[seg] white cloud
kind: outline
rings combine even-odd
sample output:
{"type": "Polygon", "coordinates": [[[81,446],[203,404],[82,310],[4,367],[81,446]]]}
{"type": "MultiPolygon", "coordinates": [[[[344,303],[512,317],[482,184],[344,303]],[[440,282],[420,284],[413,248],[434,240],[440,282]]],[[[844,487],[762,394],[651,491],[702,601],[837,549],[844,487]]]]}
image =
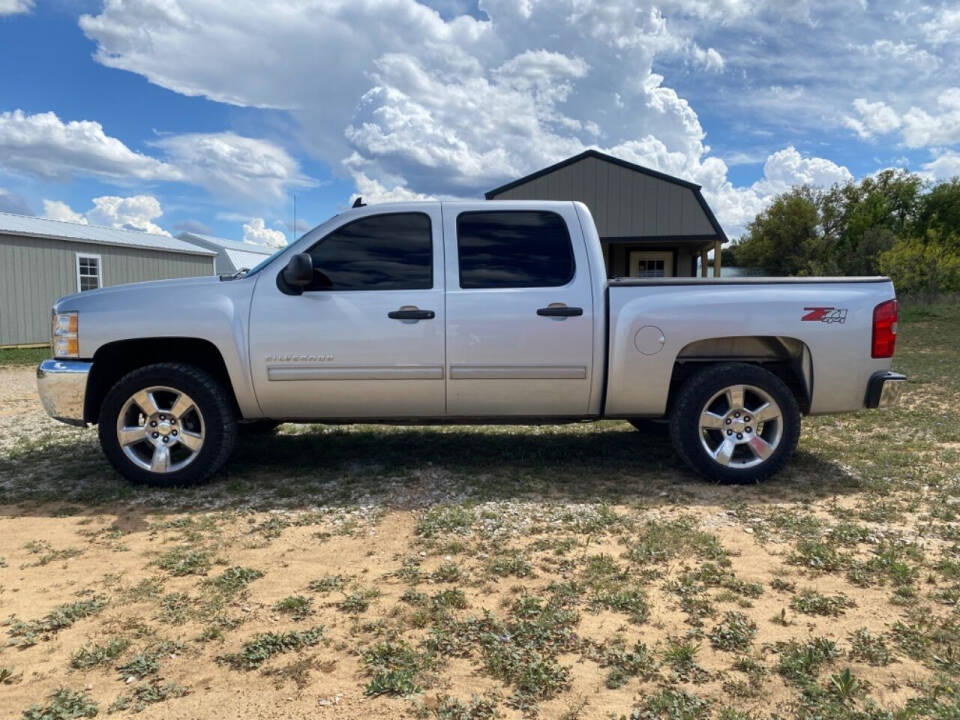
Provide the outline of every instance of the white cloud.
{"type": "Polygon", "coordinates": [[[0,165],[7,169],[29,172],[50,180],[65,180],[76,174],[91,175],[107,179],[172,180],[183,179],[180,171],[165,163],[133,151],[117,139],[106,135],[100,123],[91,121],[76,121],[64,122],[53,112],[26,114],[21,109],[0,113],[0,165]]]}
{"type": "MultiPolygon", "coordinates": [[[[287,110],[300,127],[299,139],[314,157],[354,180],[358,193],[370,200],[479,195],[481,191],[593,146],[700,183],[731,235],[787,181],[826,183],[848,179],[849,171],[823,158],[802,157],[791,145],[768,158],[764,177],[752,187],[734,187],[727,178],[727,164],[712,155],[697,113],[653,68],[678,68],[711,111],[758,132],[766,125],[792,136],[853,127],[863,138],[936,122],[899,115],[895,108],[924,107],[925,94],[941,91],[954,56],[931,47],[920,25],[939,11],[922,0],[862,2],[751,0],[565,0],[480,0],[481,19],[462,14],[465,3],[441,0],[442,15],[414,0],[303,0],[278,12],[276,3],[240,4],[227,0],[106,0],[99,14],[83,16],[80,23],[103,64],[141,74],[151,82],[180,93],[244,106],[287,110]],[[865,98],[849,115],[853,87],[865,98]]],[[[950,135],[941,128],[928,128],[928,137],[950,135]]]]}
{"type": "Polygon", "coordinates": [[[908,147],[914,148],[953,144],[960,142],[960,87],[952,87],[943,91],[936,100],[940,110],[938,114],[931,114],[919,107],[913,107],[903,115],[903,138],[908,147]]]}
{"type": "Polygon", "coordinates": [[[767,195],[781,193],[797,185],[811,185],[817,187],[828,187],[834,184],[852,181],[854,177],[846,167],[840,166],[827,159],[818,157],[803,157],[792,145],[770,155],[764,165],[764,177],[753,186],[755,190],[767,195]]]}
{"type": "Polygon", "coordinates": [[[88,224],[86,217],[81,213],[74,212],[68,204],[61,201],[56,201],[45,199],[43,201],[44,212],[43,217],[53,220],[83,224],[88,224]]]}
{"type": "Polygon", "coordinates": [[[882,101],[870,102],[863,98],[856,98],[852,104],[859,114],[859,119],[848,116],[844,118],[844,123],[863,138],[868,139],[880,134],[886,134],[901,127],[901,121],[895,110],[882,101]]]}
{"type": "Polygon", "coordinates": [[[231,132],[206,134],[187,134],[168,136],[152,143],[164,151],[169,163],[178,168],[189,181],[205,188],[215,195],[239,198],[278,200],[284,197],[289,187],[313,185],[311,180],[300,173],[299,164],[281,147],[266,140],[244,137],[231,132]]]}
{"type": "Polygon", "coordinates": [[[127,197],[111,196],[102,196],[93,199],[93,208],[83,213],[76,212],[68,205],[60,201],[44,200],[44,216],[50,219],[96,225],[121,229],[134,230],[169,236],[171,234],[152,221],[162,216],[163,212],[158,198],[148,195],[136,195],[127,197]]]}
{"type": "Polygon", "coordinates": [[[883,101],[869,102],[862,98],[856,99],[853,104],[860,118],[845,117],[844,123],[864,139],[901,130],[904,144],[911,148],[944,146],[960,142],[960,87],[950,87],[941,91],[934,101],[938,109],[932,113],[921,107],[914,106],[901,115],[883,101]]]}
{"type": "Polygon", "coordinates": [[[922,172],[931,179],[937,181],[949,180],[956,177],[960,177],[960,152],[956,151],[946,151],[922,166],[922,172]]]}
{"type": "Polygon", "coordinates": [[[162,208],[157,198],[149,195],[137,195],[128,197],[104,196],[93,199],[94,208],[86,213],[87,219],[93,224],[141,231],[169,236],[170,234],[152,222],[163,214],[162,208]]]}
{"type": "Polygon", "coordinates": [[[283,198],[288,188],[314,185],[313,181],[301,173],[298,162],[283,148],[269,140],[244,137],[231,132],[170,135],[149,143],[164,154],[159,158],[133,151],[118,139],[107,135],[100,123],[89,121],[63,121],[53,112],[29,114],[16,110],[0,114],[0,168],[31,173],[50,180],[66,180],[75,175],[90,176],[126,185],[133,181],[176,181],[197,185],[222,198],[271,202],[283,198]]]}
{"type": "Polygon", "coordinates": [[[19,14],[31,12],[36,0],[0,0],[0,16],[19,14]]]}
{"type": "Polygon", "coordinates": [[[244,242],[268,246],[276,248],[280,248],[287,245],[287,240],[285,234],[281,231],[265,227],[265,222],[263,218],[252,218],[248,223],[244,223],[243,228],[243,236],[244,242]]]}
{"type": "Polygon", "coordinates": [[[952,5],[939,8],[933,18],[922,24],[921,28],[927,39],[932,45],[937,46],[950,42],[956,43],[960,37],[960,8],[952,5]]]}

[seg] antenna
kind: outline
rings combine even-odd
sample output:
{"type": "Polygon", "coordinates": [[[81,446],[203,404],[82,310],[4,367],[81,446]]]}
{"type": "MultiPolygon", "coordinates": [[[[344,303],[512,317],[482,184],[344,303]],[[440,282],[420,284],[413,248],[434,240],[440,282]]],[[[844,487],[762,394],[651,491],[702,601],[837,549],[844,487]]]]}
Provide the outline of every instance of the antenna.
{"type": "Polygon", "coordinates": [[[297,225],[296,202],[296,194],[294,191],[293,196],[293,223],[291,235],[291,243],[296,239],[297,225]]]}

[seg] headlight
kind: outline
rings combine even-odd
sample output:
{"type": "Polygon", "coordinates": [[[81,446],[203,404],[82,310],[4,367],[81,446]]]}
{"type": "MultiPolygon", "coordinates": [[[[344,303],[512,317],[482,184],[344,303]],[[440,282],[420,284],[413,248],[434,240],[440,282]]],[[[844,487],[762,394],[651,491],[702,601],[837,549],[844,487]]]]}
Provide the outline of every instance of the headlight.
{"type": "Polygon", "coordinates": [[[62,358],[79,357],[78,328],[78,316],[76,312],[54,313],[52,317],[51,342],[52,352],[55,358],[62,358]]]}

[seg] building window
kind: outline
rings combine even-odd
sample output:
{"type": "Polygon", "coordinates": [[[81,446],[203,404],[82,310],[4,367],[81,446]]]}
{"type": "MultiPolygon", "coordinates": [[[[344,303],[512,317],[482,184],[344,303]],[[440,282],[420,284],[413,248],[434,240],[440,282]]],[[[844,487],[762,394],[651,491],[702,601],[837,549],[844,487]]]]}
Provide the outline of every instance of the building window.
{"type": "Polygon", "coordinates": [[[78,289],[80,292],[102,288],[102,282],[101,259],[99,255],[91,255],[77,254],[77,267],[78,289]]]}
{"type": "Polygon", "coordinates": [[[565,222],[561,216],[553,212],[533,211],[483,211],[460,213],[457,222],[457,239],[461,289],[548,287],[564,286],[573,279],[575,267],[572,246],[565,222]]]}
{"type": "Polygon", "coordinates": [[[650,278],[673,277],[673,252],[651,251],[630,251],[629,256],[629,276],[639,278],[650,278]]]}
{"type": "Polygon", "coordinates": [[[315,280],[304,289],[308,291],[333,290],[395,290],[430,289],[433,285],[433,262],[431,221],[428,215],[421,213],[388,213],[360,218],[331,232],[309,250],[315,271],[315,280]]]}

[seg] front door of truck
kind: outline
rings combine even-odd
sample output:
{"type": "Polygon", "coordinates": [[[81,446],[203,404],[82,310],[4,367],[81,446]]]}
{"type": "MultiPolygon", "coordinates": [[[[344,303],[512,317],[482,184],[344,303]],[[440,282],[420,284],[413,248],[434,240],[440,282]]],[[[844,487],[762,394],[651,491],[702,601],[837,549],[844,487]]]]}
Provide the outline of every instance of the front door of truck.
{"type": "Polygon", "coordinates": [[[445,410],[444,377],[444,291],[442,223],[439,203],[408,212],[367,211],[350,217],[321,237],[305,239],[297,249],[311,254],[316,278],[301,295],[283,294],[276,281],[285,263],[277,263],[259,276],[252,303],[249,341],[254,387],[262,410],[267,417],[297,419],[442,417],[445,410]]]}
{"type": "Polygon", "coordinates": [[[594,313],[589,264],[574,204],[558,204],[554,210],[493,210],[477,205],[444,205],[444,230],[447,265],[447,415],[473,417],[521,416],[534,417],[559,416],[582,417],[588,414],[593,373],[594,313]]]}

